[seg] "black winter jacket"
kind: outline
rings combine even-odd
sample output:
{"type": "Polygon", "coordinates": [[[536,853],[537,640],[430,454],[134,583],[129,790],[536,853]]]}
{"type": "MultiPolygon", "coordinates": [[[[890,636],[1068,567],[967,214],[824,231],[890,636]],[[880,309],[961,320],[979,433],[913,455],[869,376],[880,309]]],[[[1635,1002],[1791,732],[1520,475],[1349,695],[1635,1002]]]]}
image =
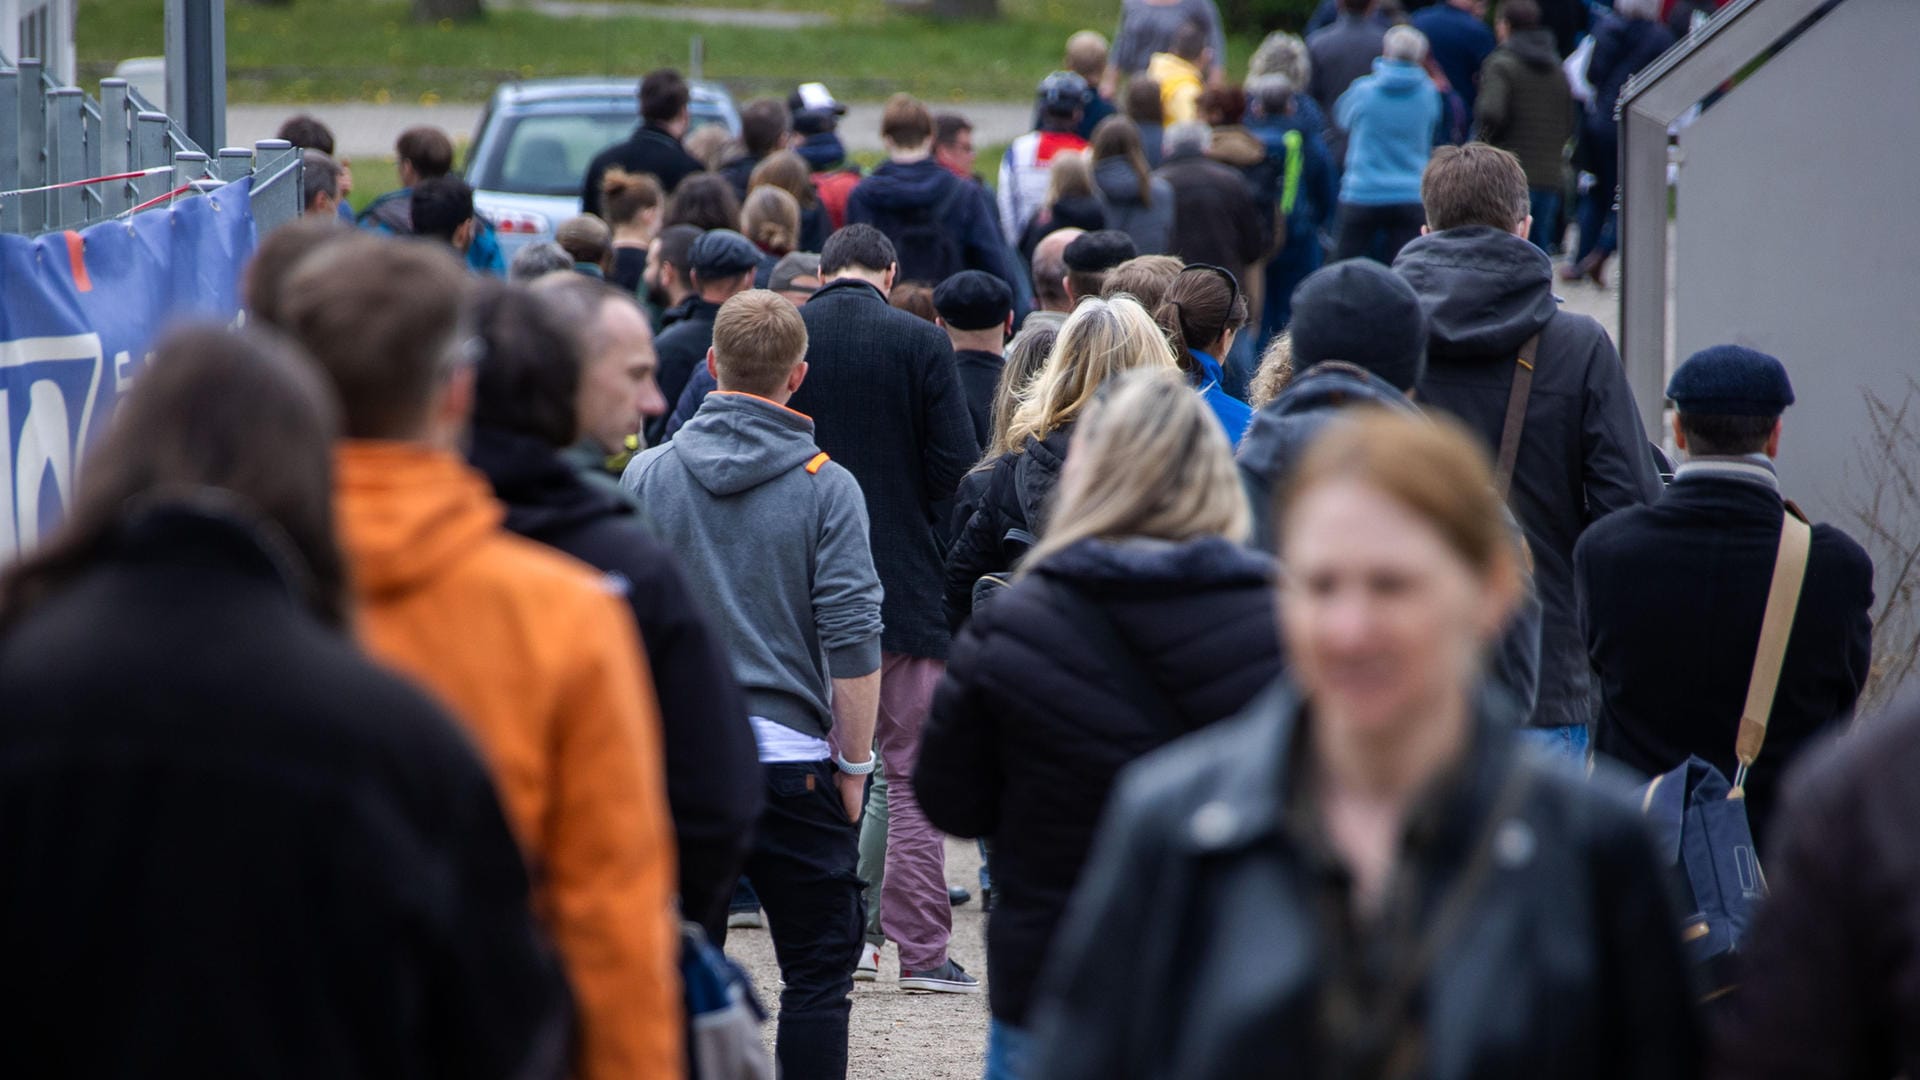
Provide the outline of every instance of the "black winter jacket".
{"type": "Polygon", "coordinates": [[[1168,182],[1174,194],[1174,215],[1169,252],[1189,263],[1203,263],[1228,268],[1244,283],[1248,267],[1266,256],[1272,239],[1270,227],[1263,227],[1255,202],[1240,171],[1199,154],[1169,159],[1154,175],[1168,182]]]}
{"type": "Polygon", "coordinates": [[[1386,1076],[1379,1057],[1391,1040],[1346,1030],[1371,1017],[1397,971],[1418,971],[1402,1022],[1420,1055],[1405,1075],[1436,1079],[1679,1080],[1696,1076],[1700,1065],[1689,978],[1657,856],[1634,802],[1562,765],[1524,752],[1492,698],[1483,699],[1462,764],[1439,779],[1410,814],[1383,912],[1362,924],[1352,920],[1349,872],[1330,848],[1311,798],[1300,790],[1308,734],[1297,695],[1282,683],[1261,696],[1245,713],[1132,763],[1120,776],[1075,898],[1064,919],[1032,1010],[1033,1074],[1059,1080],[1171,1077],[1204,1080],[1274,1075],[1277,1061],[1295,1076],[1386,1076]],[[1455,931],[1436,942],[1432,961],[1417,969],[1409,963],[1517,772],[1528,777],[1516,810],[1493,834],[1492,865],[1455,931]]]}
{"type": "Polygon", "coordinates": [[[1004,365],[1004,357],[1001,353],[967,349],[955,351],[956,374],[964,396],[977,442],[983,447],[990,441],[992,434],[992,411],[1004,365]]]}
{"type": "Polygon", "coordinates": [[[1425,235],[1407,245],[1393,264],[1419,294],[1430,323],[1428,368],[1417,389],[1417,401],[1456,416],[1495,453],[1500,439],[1520,346],[1535,333],[1541,338],[1509,502],[1527,537],[1544,611],[1538,699],[1530,721],[1533,726],[1554,727],[1591,722],[1591,674],[1574,604],[1572,561],[1574,544],[1589,525],[1612,511],[1653,501],[1662,491],[1649,444],[1613,343],[1594,319],[1560,310],[1552,289],[1552,266],[1545,255],[1522,238],[1486,226],[1471,226],[1425,235]]]}
{"type": "Polygon", "coordinates": [[[1273,613],[1271,560],[1222,538],[1176,543],[1155,540],[1081,541],[1050,556],[969,623],[958,638],[924,735],[913,785],[930,822],[956,836],[991,838],[995,898],[988,931],[991,1005],[997,1019],[1023,1026],[1031,988],[1079,874],[1114,777],[1125,763],[1186,733],[1237,712],[1280,673],[1281,659],[1273,613]],[[1125,653],[1115,657],[1069,602],[1071,591],[1105,614],[1125,653]],[[1133,688],[1138,677],[1159,690],[1165,704],[1133,688]]]}
{"type": "Polygon", "coordinates": [[[691,174],[705,170],[703,164],[686,151],[680,140],[650,122],[643,122],[627,140],[602,150],[590,163],[582,188],[582,212],[602,215],[601,182],[608,166],[617,165],[629,173],[648,173],[654,175],[667,195],[671,195],[682,179],[691,174]]]}
{"type": "Polygon", "coordinates": [[[1040,440],[1029,436],[1021,452],[1004,454],[991,465],[977,505],[953,539],[946,560],[945,608],[949,626],[957,630],[971,614],[974,584],[984,575],[1009,571],[1039,536],[1045,525],[1049,501],[1059,481],[1071,441],[1073,425],[1070,421],[1040,440]]]}
{"type": "Polygon", "coordinates": [[[8,877],[0,922],[0,1028],[10,1073],[21,1076],[517,1077],[562,1075],[569,1023],[565,982],[530,913],[528,878],[482,759],[457,725],[421,692],[377,666],[297,603],[285,563],[236,518],[178,505],[150,509],[130,523],[106,555],[0,637],[0,845],[8,877]]]}
{"type": "Polygon", "coordinates": [[[592,488],[565,459],[537,438],[479,425],[473,431],[470,459],[487,477],[507,510],[506,527],[515,533],[557,549],[607,573],[623,591],[633,611],[660,706],[670,807],[676,835],[682,908],[687,917],[719,930],[734,883],[750,847],[752,828],[759,815],[763,787],[746,705],[719,637],[689,591],[670,550],[645,528],[631,502],[592,488]]]}
{"type": "MultiPolygon", "coordinates": [[[[1658,775],[1699,754],[1732,778],[1735,744],[1775,562],[1784,506],[1778,491],[1760,480],[1723,479],[1683,468],[1680,478],[1653,504],[1621,511],[1589,528],[1576,547],[1574,562],[1582,625],[1602,698],[1595,747],[1645,775],[1658,775]]],[[[1867,676],[1870,658],[1873,566],[1863,548],[1831,525],[1814,525],[1811,553],[1761,753],[1746,779],[1746,802],[1756,840],[1765,836],[1779,779],[1807,744],[1848,720],[1867,676]]]]}
{"type": "Polygon", "coordinates": [[[945,659],[951,641],[941,613],[942,551],[936,507],[945,503],[980,452],[956,374],[950,342],[940,329],[890,305],[876,286],[846,277],[828,283],[800,309],[809,334],[808,375],[788,406],[813,418],[817,446],[854,475],[865,496],[871,521],[871,552],[885,591],[883,650],[915,657],[945,659]]]}
{"type": "MultiPolygon", "coordinates": [[[[677,403],[695,372],[705,368],[706,354],[712,344],[714,321],[721,306],[694,294],[674,310],[681,312],[678,318],[658,334],[654,342],[658,363],[657,380],[663,397],[671,405],[677,403]]],[[[658,445],[664,437],[668,416],[648,418],[645,426],[649,445],[658,445]]]]}

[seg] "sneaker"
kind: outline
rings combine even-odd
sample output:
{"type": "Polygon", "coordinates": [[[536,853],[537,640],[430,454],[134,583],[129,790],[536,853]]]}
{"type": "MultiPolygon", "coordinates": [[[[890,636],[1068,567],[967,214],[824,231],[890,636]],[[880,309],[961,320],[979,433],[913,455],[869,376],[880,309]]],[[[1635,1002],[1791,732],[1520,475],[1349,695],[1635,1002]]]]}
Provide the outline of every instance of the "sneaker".
{"type": "Polygon", "coordinates": [[[950,906],[957,907],[969,903],[972,899],[972,895],[969,890],[962,886],[950,885],[948,891],[950,906]]]}
{"type": "Polygon", "coordinates": [[[950,958],[940,966],[920,972],[902,970],[898,986],[905,991],[969,994],[978,993],[980,989],[979,981],[970,975],[955,961],[950,958]]]}
{"type": "Polygon", "coordinates": [[[760,929],[764,927],[764,920],[761,910],[757,908],[749,909],[730,911],[727,918],[727,928],[732,929],[760,929]]]}
{"type": "Polygon", "coordinates": [[[877,980],[881,953],[881,946],[868,942],[863,942],[853,975],[854,982],[873,982],[877,980]]]}

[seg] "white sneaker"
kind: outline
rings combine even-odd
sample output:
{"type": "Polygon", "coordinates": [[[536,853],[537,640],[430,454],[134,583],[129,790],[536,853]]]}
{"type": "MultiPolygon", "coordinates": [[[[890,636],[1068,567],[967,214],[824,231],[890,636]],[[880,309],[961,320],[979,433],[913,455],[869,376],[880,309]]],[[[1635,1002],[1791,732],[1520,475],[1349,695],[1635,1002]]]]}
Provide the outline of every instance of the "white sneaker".
{"type": "Polygon", "coordinates": [[[904,991],[969,994],[979,993],[981,988],[978,981],[964,970],[957,962],[950,958],[941,965],[926,971],[910,971],[903,968],[899,982],[900,989],[904,991]]]}
{"type": "Polygon", "coordinates": [[[752,910],[730,911],[727,920],[727,926],[731,929],[764,929],[764,920],[761,910],[756,908],[752,910]]]}
{"type": "Polygon", "coordinates": [[[872,982],[877,980],[879,963],[881,958],[881,946],[863,941],[853,976],[855,982],[872,982]]]}

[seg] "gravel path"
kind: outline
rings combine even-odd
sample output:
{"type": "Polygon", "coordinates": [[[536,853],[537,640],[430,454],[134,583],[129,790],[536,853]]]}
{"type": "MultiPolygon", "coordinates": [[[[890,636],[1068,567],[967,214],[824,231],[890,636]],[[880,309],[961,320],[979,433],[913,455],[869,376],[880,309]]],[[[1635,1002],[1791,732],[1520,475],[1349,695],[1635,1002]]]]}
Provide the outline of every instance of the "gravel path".
{"type": "MultiPolygon", "coordinates": [[[[884,950],[879,981],[855,984],[851,1019],[849,1080],[977,1080],[981,1073],[988,1014],[985,989],[984,917],[977,896],[973,902],[955,909],[950,950],[960,963],[983,982],[979,995],[911,994],[898,990],[898,956],[892,945],[884,950]]],[[[769,936],[764,930],[730,930],[726,952],[747,969],[769,1010],[778,1013],[778,971],[769,936]]],[[[949,839],[947,846],[947,879],[977,892],[978,853],[973,843],[949,839]]],[[[763,1032],[770,1054],[774,1043],[775,1021],[768,1021],[763,1032]]]]}

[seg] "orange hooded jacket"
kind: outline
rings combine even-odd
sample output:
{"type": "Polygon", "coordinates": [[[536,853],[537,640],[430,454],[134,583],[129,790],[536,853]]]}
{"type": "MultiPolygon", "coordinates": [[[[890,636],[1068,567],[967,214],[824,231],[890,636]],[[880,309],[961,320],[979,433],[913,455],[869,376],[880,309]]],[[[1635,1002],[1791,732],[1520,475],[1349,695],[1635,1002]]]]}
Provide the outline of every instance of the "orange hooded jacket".
{"type": "Polygon", "coordinates": [[[427,686],[462,719],[481,747],[531,869],[537,911],[560,948],[579,1011],[574,1073],[587,1079],[679,1077],[683,1072],[677,919],[673,912],[675,854],[667,806],[657,704],[630,613],[595,570],[501,529],[503,513],[484,479],[452,454],[399,442],[346,441],[337,450],[336,512],[353,579],[360,636],[372,654],[427,686]]]}

